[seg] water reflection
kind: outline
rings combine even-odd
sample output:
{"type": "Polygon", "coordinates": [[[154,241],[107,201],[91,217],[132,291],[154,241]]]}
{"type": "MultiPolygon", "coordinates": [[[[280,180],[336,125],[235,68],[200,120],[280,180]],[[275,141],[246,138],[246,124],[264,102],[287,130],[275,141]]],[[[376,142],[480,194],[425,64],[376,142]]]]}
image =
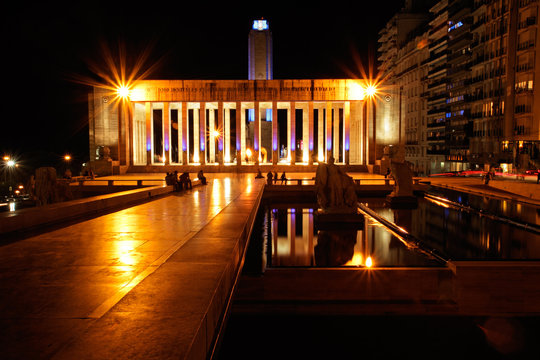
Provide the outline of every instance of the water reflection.
{"type": "MultiPolygon", "coordinates": [[[[505,260],[540,259],[540,235],[508,224],[490,219],[473,212],[462,211],[446,204],[426,199],[419,199],[419,206],[415,209],[389,209],[382,199],[367,199],[368,206],[386,219],[392,222],[415,238],[421,240],[420,246],[391,232],[385,227],[367,217],[362,230],[348,229],[327,230],[318,228],[314,209],[291,205],[273,205],[265,210],[261,251],[266,248],[262,267],[324,267],[347,266],[375,266],[379,267],[392,266],[441,266],[442,264],[423,250],[431,249],[448,259],[457,260],[505,260]]],[[[524,212],[523,208],[512,205],[513,212],[524,212]]]]}
{"type": "MultiPolygon", "coordinates": [[[[377,223],[366,218],[361,230],[357,230],[358,226],[334,230],[318,229],[313,208],[275,208],[266,210],[264,240],[266,243],[267,255],[266,264],[270,267],[325,267],[348,266],[440,266],[439,262],[410,247],[377,223]]],[[[411,220],[413,215],[403,214],[400,221],[405,227],[411,220]]],[[[388,209],[386,216],[393,218],[392,210],[388,209]]]]}
{"type": "MultiPolygon", "coordinates": [[[[428,248],[435,249],[446,257],[454,260],[509,259],[517,260],[524,259],[540,259],[540,235],[512,225],[485,217],[473,212],[463,211],[435,200],[426,198],[420,199],[418,208],[413,210],[390,210],[381,202],[368,201],[368,206],[389,220],[395,223],[423,242],[428,248]]],[[[512,215],[520,212],[523,216],[522,206],[501,202],[501,210],[512,205],[512,215]]],[[[479,201],[468,196],[471,203],[479,201]]],[[[485,198],[480,202],[487,204],[485,198]]]]}

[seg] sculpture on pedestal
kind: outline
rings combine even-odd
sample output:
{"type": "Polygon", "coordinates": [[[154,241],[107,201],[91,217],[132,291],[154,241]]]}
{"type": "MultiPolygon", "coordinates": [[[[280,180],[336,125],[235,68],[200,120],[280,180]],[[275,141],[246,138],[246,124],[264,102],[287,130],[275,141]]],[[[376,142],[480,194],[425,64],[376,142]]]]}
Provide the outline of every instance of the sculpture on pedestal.
{"type": "Polygon", "coordinates": [[[342,171],[338,166],[334,164],[334,159],[330,156],[328,164],[319,163],[316,174],[315,183],[317,194],[317,200],[319,207],[323,213],[357,213],[357,198],[354,186],[354,182],[352,178],[342,171]]]}
{"type": "Polygon", "coordinates": [[[401,146],[387,146],[384,150],[384,157],[387,157],[390,161],[390,169],[391,171],[390,175],[394,180],[395,183],[393,191],[388,195],[386,199],[388,203],[390,203],[391,207],[415,207],[419,204],[416,197],[413,193],[413,173],[405,159],[404,152],[404,147],[400,145],[401,146]]]}

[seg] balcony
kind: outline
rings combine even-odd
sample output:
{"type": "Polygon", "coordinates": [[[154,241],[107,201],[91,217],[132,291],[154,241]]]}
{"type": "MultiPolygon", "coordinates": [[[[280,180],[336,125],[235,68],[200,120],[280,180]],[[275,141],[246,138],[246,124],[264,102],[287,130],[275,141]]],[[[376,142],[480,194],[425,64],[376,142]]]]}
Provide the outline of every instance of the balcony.
{"type": "Polygon", "coordinates": [[[446,149],[427,149],[426,152],[427,155],[446,155],[447,151],[446,149]]]}
{"type": "Polygon", "coordinates": [[[441,127],[445,127],[446,125],[446,121],[435,121],[427,123],[427,127],[432,128],[441,127]]]}
{"type": "Polygon", "coordinates": [[[428,115],[433,114],[442,113],[446,113],[450,111],[450,108],[448,107],[443,107],[441,108],[436,108],[428,110],[427,113],[428,115]]]}
{"type": "Polygon", "coordinates": [[[522,21],[518,24],[518,29],[523,29],[528,27],[529,26],[536,25],[537,23],[537,18],[534,16],[530,17],[529,16],[526,20],[522,21]]]}

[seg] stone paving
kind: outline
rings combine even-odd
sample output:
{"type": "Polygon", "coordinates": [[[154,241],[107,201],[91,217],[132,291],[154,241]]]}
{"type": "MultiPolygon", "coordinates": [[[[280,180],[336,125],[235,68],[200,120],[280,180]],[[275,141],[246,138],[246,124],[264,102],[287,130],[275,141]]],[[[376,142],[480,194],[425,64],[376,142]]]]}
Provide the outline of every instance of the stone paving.
{"type": "MultiPolygon", "coordinates": [[[[23,239],[0,243],[0,359],[49,359],[166,358],[205,357],[217,320],[218,310],[211,307],[223,306],[224,287],[230,287],[232,273],[231,260],[237,261],[241,253],[237,239],[245,234],[245,224],[256,202],[265,180],[254,180],[254,174],[208,174],[210,185],[197,187],[184,193],[175,193],[159,199],[23,239]]],[[[449,184],[458,189],[474,191],[479,179],[445,179],[425,178],[434,182],[449,184]]],[[[486,188],[480,192],[517,199],[511,191],[486,188]]],[[[287,177],[308,179],[315,174],[291,174],[287,177]]],[[[362,174],[350,174],[356,178],[362,174]]]]}
{"type": "Polygon", "coordinates": [[[245,235],[245,226],[262,188],[263,181],[254,179],[252,174],[226,176],[214,175],[207,186],[199,186],[184,193],[175,193],[146,203],[33,236],[0,245],[0,359],[145,358],[180,358],[197,353],[201,359],[207,349],[206,338],[193,345],[201,329],[201,321],[205,320],[214,294],[218,293],[226,274],[232,274],[231,259],[238,262],[238,238],[245,235]]]}

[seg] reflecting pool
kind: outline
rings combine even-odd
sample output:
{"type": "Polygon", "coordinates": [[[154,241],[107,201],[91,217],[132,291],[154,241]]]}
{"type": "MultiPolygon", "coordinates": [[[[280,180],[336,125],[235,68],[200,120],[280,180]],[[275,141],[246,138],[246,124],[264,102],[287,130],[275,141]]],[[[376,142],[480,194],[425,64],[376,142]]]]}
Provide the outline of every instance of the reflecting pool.
{"type": "MultiPolygon", "coordinates": [[[[391,231],[369,216],[364,217],[363,223],[354,228],[346,226],[332,230],[321,229],[315,204],[276,204],[261,206],[245,264],[261,271],[268,267],[349,267],[353,266],[378,267],[409,267],[444,266],[445,262],[430,253],[440,254],[445,260],[540,260],[540,232],[515,225],[489,217],[478,211],[466,211],[426,197],[420,198],[417,209],[390,209],[382,198],[368,198],[359,200],[385,219],[396,224],[413,238],[418,240],[422,247],[391,231]]],[[[501,216],[505,215],[519,221],[535,222],[535,210],[523,211],[517,204],[491,202],[486,204],[491,211],[501,216]]],[[[482,205],[482,200],[469,195],[465,197],[452,199],[467,204],[482,205]]]]}

